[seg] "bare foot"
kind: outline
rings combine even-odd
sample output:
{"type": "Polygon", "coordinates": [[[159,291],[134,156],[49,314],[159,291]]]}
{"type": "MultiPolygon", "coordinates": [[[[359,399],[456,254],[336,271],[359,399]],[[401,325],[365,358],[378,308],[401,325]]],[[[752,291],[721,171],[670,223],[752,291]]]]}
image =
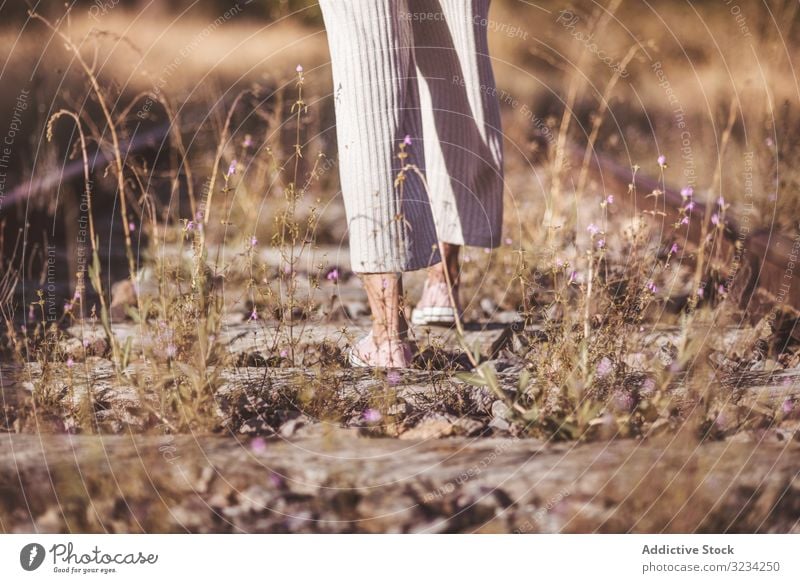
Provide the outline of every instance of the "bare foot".
{"type": "Polygon", "coordinates": [[[451,325],[455,323],[456,314],[461,315],[461,308],[459,300],[459,258],[460,246],[443,243],[442,247],[444,260],[439,263],[428,268],[428,273],[420,300],[412,313],[412,323],[416,325],[425,325],[438,324],[451,325]]]}
{"type": "Polygon", "coordinates": [[[411,366],[413,359],[412,351],[408,343],[398,338],[388,339],[381,344],[376,343],[372,332],[365,337],[358,341],[351,351],[350,360],[353,366],[367,366],[385,368],[406,368],[411,366]]]}
{"type": "Polygon", "coordinates": [[[402,300],[402,279],[400,274],[391,273],[361,274],[373,316],[372,330],[369,335],[359,341],[351,352],[351,364],[358,366],[397,367],[409,367],[412,361],[412,351],[408,339],[408,325],[403,311],[402,300]]]}

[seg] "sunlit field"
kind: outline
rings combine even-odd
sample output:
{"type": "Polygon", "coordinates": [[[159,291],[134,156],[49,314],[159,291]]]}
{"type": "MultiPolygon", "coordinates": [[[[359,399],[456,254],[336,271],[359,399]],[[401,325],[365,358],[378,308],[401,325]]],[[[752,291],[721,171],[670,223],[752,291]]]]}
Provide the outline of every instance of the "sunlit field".
{"type": "MultiPolygon", "coordinates": [[[[0,532],[800,532],[800,352],[798,258],[800,247],[800,84],[797,73],[800,6],[796,1],[657,3],[611,0],[574,3],[494,0],[487,25],[501,108],[506,159],[503,245],[496,249],[468,248],[462,256],[463,317],[452,327],[414,327],[415,367],[401,370],[352,369],[345,352],[370,327],[370,310],[360,281],[350,268],[347,224],[339,184],[330,60],[319,6],[306,1],[209,2],[100,2],[0,4],[3,90],[0,123],[0,432],[0,532]]],[[[419,297],[424,273],[406,277],[407,312],[419,297]]]]}

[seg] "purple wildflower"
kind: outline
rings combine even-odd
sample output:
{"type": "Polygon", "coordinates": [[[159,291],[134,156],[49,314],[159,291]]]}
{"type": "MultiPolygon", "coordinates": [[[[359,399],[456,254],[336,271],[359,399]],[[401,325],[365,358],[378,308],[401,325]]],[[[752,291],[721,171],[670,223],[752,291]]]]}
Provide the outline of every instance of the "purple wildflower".
{"type": "Polygon", "coordinates": [[[251,321],[254,321],[259,319],[258,314],[256,309],[254,308],[251,313],[249,317],[250,322],[251,321]]]}
{"type": "Polygon", "coordinates": [[[599,227],[598,227],[593,223],[592,223],[587,227],[587,231],[593,236],[597,235],[600,231],[599,227]]]}
{"type": "Polygon", "coordinates": [[[635,399],[631,392],[627,390],[618,390],[613,393],[611,401],[612,407],[616,410],[622,412],[629,412],[633,410],[635,406],[635,399]]]}
{"type": "Polygon", "coordinates": [[[252,145],[252,137],[250,134],[246,134],[243,143],[243,147],[246,148],[250,148],[252,145]]]}
{"type": "Polygon", "coordinates": [[[717,415],[714,422],[715,427],[720,431],[724,431],[728,427],[730,420],[728,415],[724,412],[720,411],[717,415]]]}
{"type": "Polygon", "coordinates": [[[613,204],[614,202],[614,196],[615,195],[611,194],[606,197],[605,202],[608,204],[613,204]]]}
{"type": "Polygon", "coordinates": [[[719,215],[716,213],[714,213],[711,218],[711,220],[712,224],[717,225],[719,225],[720,219],[719,220],[719,215]]]}
{"type": "Polygon", "coordinates": [[[256,247],[258,243],[258,241],[256,237],[254,236],[252,236],[250,240],[250,246],[252,247],[256,247]]]}
{"type": "Polygon", "coordinates": [[[296,72],[301,74],[302,72],[303,74],[304,69],[302,65],[298,64],[296,67],[296,72]]]}
{"type": "Polygon", "coordinates": [[[339,279],[339,272],[337,268],[333,268],[327,275],[326,278],[328,281],[337,282],[339,279]]]}
{"type": "Polygon", "coordinates": [[[690,198],[693,196],[693,187],[689,186],[682,188],[680,195],[685,199],[690,198]]]}
{"type": "Polygon", "coordinates": [[[233,159],[230,164],[227,172],[226,177],[230,177],[234,175],[236,171],[237,163],[237,159],[233,159]]]}
{"type": "Polygon", "coordinates": [[[69,357],[66,362],[66,366],[71,369],[74,365],[75,364],[73,358],[71,357],[69,357]]]}
{"type": "Polygon", "coordinates": [[[368,423],[376,423],[381,420],[382,416],[380,412],[376,409],[368,408],[363,413],[363,419],[368,423]]]}
{"type": "Polygon", "coordinates": [[[279,475],[274,473],[270,473],[269,480],[271,485],[276,488],[283,488],[285,484],[284,478],[279,475]]]}
{"type": "Polygon", "coordinates": [[[670,254],[677,254],[679,250],[679,247],[677,243],[673,243],[670,249],[670,254]]]}
{"type": "Polygon", "coordinates": [[[605,246],[605,241],[604,239],[600,239],[597,243],[597,247],[602,250],[605,246]]]}
{"type": "Polygon", "coordinates": [[[657,159],[658,165],[662,168],[666,167],[666,158],[664,155],[660,155],[657,159]]]}
{"type": "Polygon", "coordinates": [[[410,135],[406,135],[404,138],[403,143],[404,146],[411,146],[412,144],[412,139],[410,135]]]}
{"type": "Polygon", "coordinates": [[[251,452],[258,453],[265,451],[266,447],[266,441],[261,437],[255,437],[250,443],[251,452]]]}
{"type": "Polygon", "coordinates": [[[604,377],[611,373],[613,369],[613,364],[611,360],[607,357],[603,357],[597,366],[597,375],[600,377],[604,377]]]}

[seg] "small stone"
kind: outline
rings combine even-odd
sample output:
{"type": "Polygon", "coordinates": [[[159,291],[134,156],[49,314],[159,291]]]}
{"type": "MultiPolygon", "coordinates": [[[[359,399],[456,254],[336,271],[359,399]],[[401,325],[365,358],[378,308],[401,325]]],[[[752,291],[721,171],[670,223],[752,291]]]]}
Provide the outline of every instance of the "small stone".
{"type": "Polygon", "coordinates": [[[480,306],[484,316],[488,318],[492,318],[498,310],[498,306],[496,302],[490,298],[484,298],[480,300],[480,306]]]}
{"type": "Polygon", "coordinates": [[[358,318],[363,316],[367,316],[371,313],[366,303],[362,301],[349,301],[343,304],[347,314],[351,318],[358,318]]]}
{"type": "Polygon", "coordinates": [[[657,355],[658,359],[664,368],[668,368],[676,361],[678,354],[678,350],[676,346],[670,342],[666,342],[660,346],[657,355]]]}
{"type": "Polygon", "coordinates": [[[462,417],[456,421],[453,428],[456,435],[473,436],[482,432],[486,426],[486,424],[478,420],[468,417],[462,417]]]}
{"type": "Polygon", "coordinates": [[[408,403],[404,401],[400,401],[392,405],[388,408],[386,412],[388,416],[397,417],[404,417],[411,411],[411,407],[408,403]]]}
{"type": "Polygon", "coordinates": [[[633,370],[646,370],[648,362],[648,356],[644,353],[639,352],[627,354],[623,357],[623,361],[627,367],[633,370]]]}
{"type": "Polygon", "coordinates": [[[496,431],[503,432],[509,432],[511,428],[511,424],[503,418],[495,417],[489,422],[488,427],[496,431]]]}
{"type": "Polygon", "coordinates": [[[435,439],[452,435],[455,419],[448,415],[431,414],[422,419],[419,424],[401,434],[398,438],[406,440],[422,440],[435,439]]]}
{"type": "Polygon", "coordinates": [[[286,422],[281,426],[279,432],[280,436],[287,438],[291,437],[302,428],[310,423],[311,419],[304,415],[301,415],[286,422]]]}
{"type": "Polygon", "coordinates": [[[267,422],[260,418],[256,417],[249,419],[240,425],[239,429],[239,433],[245,435],[272,435],[276,432],[267,422]]]}
{"type": "Polygon", "coordinates": [[[117,320],[127,318],[127,310],[137,304],[137,296],[134,284],[130,279],[126,279],[113,284],[111,290],[112,300],[109,309],[111,318],[117,320]]]}
{"type": "Polygon", "coordinates": [[[501,400],[496,400],[492,405],[491,410],[492,416],[497,418],[501,418],[505,419],[508,415],[509,411],[509,407],[501,400]]]}

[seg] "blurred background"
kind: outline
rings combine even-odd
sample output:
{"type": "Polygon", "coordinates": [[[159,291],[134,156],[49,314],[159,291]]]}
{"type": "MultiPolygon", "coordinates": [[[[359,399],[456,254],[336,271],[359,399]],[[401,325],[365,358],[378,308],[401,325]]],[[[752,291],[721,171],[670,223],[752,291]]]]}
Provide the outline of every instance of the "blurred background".
{"type": "MultiPolygon", "coordinates": [[[[223,174],[233,161],[238,165],[236,195],[216,203],[225,205],[228,219],[216,227],[218,237],[254,236],[267,241],[274,233],[274,215],[291,181],[279,174],[293,150],[298,122],[303,128],[302,177],[312,176],[298,214],[317,212],[316,242],[341,244],[346,238],[337,177],[329,59],[320,10],[315,2],[303,0],[200,1],[106,0],[68,2],[32,0],[0,4],[0,44],[3,50],[0,132],[5,136],[0,195],[3,266],[19,268],[22,280],[44,282],[49,245],[54,245],[58,283],[68,296],[75,287],[77,219],[84,182],[77,127],[63,116],[51,125],[52,141],[48,141],[48,120],[62,108],[79,114],[86,135],[96,217],[109,284],[128,275],[121,257],[124,229],[132,234],[140,259],[148,253],[148,239],[155,225],[192,221],[191,189],[199,194],[215,167],[223,174]],[[120,217],[108,119],[93,84],[102,92],[126,160],[127,218],[120,217]],[[305,107],[301,116],[292,116],[298,65],[303,66],[305,107]],[[51,23],[29,16],[31,9],[51,23]]],[[[551,1],[493,0],[488,27],[506,134],[510,236],[537,243],[529,225],[557,224],[564,234],[579,231],[594,218],[580,213],[586,202],[623,195],[634,166],[676,190],[691,186],[699,201],[726,200],[732,216],[746,216],[750,228],[793,231],[800,216],[797,192],[800,155],[798,124],[798,2],[792,0],[649,2],[629,0],[572,3],[551,1]],[[584,177],[579,170],[584,159],[590,168],[584,177]]],[[[7,280],[0,293],[13,293],[7,280]]]]}

